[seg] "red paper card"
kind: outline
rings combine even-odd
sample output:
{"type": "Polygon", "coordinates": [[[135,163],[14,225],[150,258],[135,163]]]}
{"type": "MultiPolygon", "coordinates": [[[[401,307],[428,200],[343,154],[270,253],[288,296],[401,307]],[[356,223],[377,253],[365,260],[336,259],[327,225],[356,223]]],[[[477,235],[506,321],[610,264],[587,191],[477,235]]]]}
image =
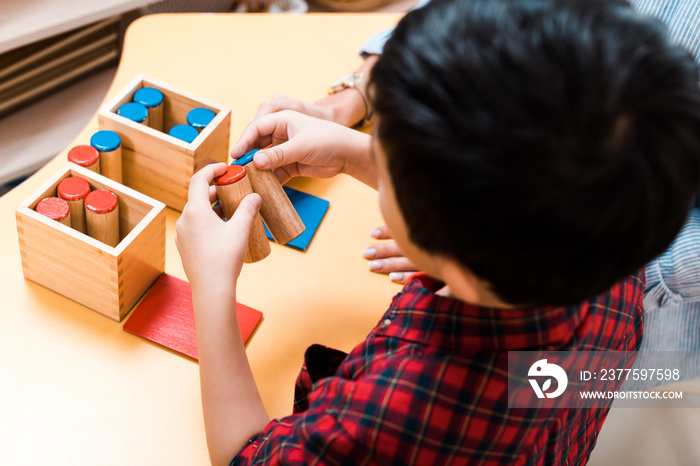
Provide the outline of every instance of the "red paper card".
{"type": "MultiPolygon", "coordinates": [[[[190,285],[187,282],[163,273],[157,280],[124,325],[123,330],[164,346],[194,359],[198,359],[197,343],[190,285]]],[[[237,303],[237,314],[239,325],[244,342],[247,342],[250,336],[262,318],[261,312],[244,305],[237,303]]]]}

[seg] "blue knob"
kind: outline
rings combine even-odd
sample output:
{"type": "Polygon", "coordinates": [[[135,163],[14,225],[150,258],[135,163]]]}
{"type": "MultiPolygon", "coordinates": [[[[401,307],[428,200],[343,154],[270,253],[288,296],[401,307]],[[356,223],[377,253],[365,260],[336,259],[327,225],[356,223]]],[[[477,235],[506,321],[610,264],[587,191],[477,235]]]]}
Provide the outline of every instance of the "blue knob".
{"type": "Polygon", "coordinates": [[[188,112],[186,119],[188,124],[200,130],[204,128],[215,118],[216,114],[212,111],[206,108],[196,108],[188,112]]]}
{"type": "Polygon", "coordinates": [[[152,108],[160,105],[163,101],[163,96],[162,92],[157,89],[148,87],[144,87],[136,91],[134,95],[134,102],[139,103],[143,105],[148,108],[152,108]]]}
{"type": "Polygon", "coordinates": [[[260,150],[258,149],[253,149],[242,156],[233,162],[232,165],[246,165],[251,162],[253,161],[254,155],[260,150]]]}
{"type": "Polygon", "coordinates": [[[90,140],[91,146],[101,152],[111,152],[115,150],[119,147],[121,143],[121,139],[119,135],[115,132],[107,130],[102,130],[94,133],[90,140]]]}
{"type": "Polygon", "coordinates": [[[169,132],[169,135],[184,141],[190,143],[198,136],[198,132],[193,126],[183,124],[179,124],[172,127],[169,132]]]}
{"type": "Polygon", "coordinates": [[[146,107],[142,104],[134,102],[130,102],[123,105],[117,110],[119,115],[136,122],[141,123],[145,121],[148,116],[148,111],[146,107]]]}

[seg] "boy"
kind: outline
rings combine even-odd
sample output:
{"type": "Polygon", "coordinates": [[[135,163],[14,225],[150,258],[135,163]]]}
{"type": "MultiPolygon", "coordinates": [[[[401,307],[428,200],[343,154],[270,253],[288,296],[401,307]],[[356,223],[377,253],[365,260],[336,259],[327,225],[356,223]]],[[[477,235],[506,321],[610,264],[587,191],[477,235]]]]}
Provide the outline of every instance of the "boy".
{"type": "Polygon", "coordinates": [[[255,155],[256,167],[275,170],[281,181],[296,176],[328,177],[344,172],[378,189],[383,217],[401,249],[423,273],[410,280],[368,337],[348,355],[316,345],[308,349],[298,383],[294,415],[269,422],[251,374],[235,318],[235,283],[242,266],[250,225],[262,199],[256,193],[247,197],[230,222],[222,223],[210,206],[216,197],[208,183],[225,169],[223,164],[206,166],[192,178],[189,201],[177,223],[177,243],[192,289],[198,337],[203,406],[210,457],[218,464],[292,464],[584,464],[590,453],[608,409],[512,409],[507,406],[507,352],[513,350],[585,350],[635,351],[640,344],[642,324],[643,265],[664,250],[680,228],[700,176],[700,95],[696,65],[684,51],[671,44],[659,24],[635,15],[624,1],[477,0],[455,2],[437,1],[405,15],[374,68],[370,86],[377,119],[373,137],[286,110],[251,122],[231,154],[237,158],[253,147],[274,146],[255,155]]]}

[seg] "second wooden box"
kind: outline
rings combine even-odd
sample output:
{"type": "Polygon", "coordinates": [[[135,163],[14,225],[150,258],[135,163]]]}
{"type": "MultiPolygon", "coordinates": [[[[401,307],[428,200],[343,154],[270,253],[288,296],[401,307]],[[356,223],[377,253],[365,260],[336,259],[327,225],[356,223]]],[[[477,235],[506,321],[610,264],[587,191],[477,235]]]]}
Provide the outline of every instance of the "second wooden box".
{"type": "Polygon", "coordinates": [[[68,163],[45,182],[41,187],[16,209],[16,219],[22,265],[25,278],[31,280],[115,320],[120,321],[151,286],[164,270],[165,262],[165,238],[166,223],[165,208],[163,204],[82,167],[68,163]],[[92,190],[107,189],[117,194],[119,206],[120,241],[116,247],[109,246],[80,232],[36,212],[36,205],[44,198],[56,196],[58,185],[65,177],[74,176],[87,180],[92,190]]]}
{"type": "Polygon", "coordinates": [[[181,211],[186,203],[190,179],[195,172],[208,163],[227,161],[231,119],[231,109],[215,103],[140,73],[97,113],[99,130],[110,130],[119,134],[122,141],[122,162],[123,184],[160,201],[172,208],[181,211]],[[150,87],[160,90],[163,95],[162,132],[118,115],[117,110],[124,104],[132,101],[135,92],[144,87],[150,87]],[[188,143],[167,134],[169,128],[178,124],[185,124],[189,110],[202,107],[215,112],[215,117],[192,142],[188,143]]]}

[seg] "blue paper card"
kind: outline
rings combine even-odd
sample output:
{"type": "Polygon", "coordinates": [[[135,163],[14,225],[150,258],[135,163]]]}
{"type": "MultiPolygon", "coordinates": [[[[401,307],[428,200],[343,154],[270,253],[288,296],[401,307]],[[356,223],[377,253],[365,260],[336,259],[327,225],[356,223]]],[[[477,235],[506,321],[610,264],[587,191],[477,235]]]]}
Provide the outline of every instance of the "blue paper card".
{"type": "MultiPolygon", "coordinates": [[[[283,186],[284,191],[290,200],[297,212],[305,227],[305,231],[298,237],[285,244],[286,245],[303,251],[307,249],[329,207],[329,202],[320,198],[297,190],[289,187],[283,186]]],[[[246,165],[252,162],[254,154],[258,152],[258,149],[253,149],[236,160],[230,165],[246,165]]],[[[267,238],[274,241],[274,240],[266,225],[264,225],[267,238]]]]}
{"type": "MultiPolygon", "coordinates": [[[[319,226],[329,207],[329,202],[321,198],[284,186],[282,186],[301,219],[305,227],[305,231],[298,237],[287,243],[286,245],[301,250],[306,250],[309,245],[319,226]]],[[[265,225],[265,229],[268,239],[273,240],[272,236],[265,225]]]]}
{"type": "MultiPolygon", "coordinates": [[[[329,207],[329,201],[320,198],[285,186],[282,187],[296,210],[305,227],[305,231],[301,235],[287,243],[285,246],[289,246],[303,251],[307,249],[329,207]]],[[[273,237],[266,226],[263,221],[264,228],[268,239],[274,241],[273,237]]],[[[213,205],[217,206],[221,204],[218,201],[213,205]]]]}

